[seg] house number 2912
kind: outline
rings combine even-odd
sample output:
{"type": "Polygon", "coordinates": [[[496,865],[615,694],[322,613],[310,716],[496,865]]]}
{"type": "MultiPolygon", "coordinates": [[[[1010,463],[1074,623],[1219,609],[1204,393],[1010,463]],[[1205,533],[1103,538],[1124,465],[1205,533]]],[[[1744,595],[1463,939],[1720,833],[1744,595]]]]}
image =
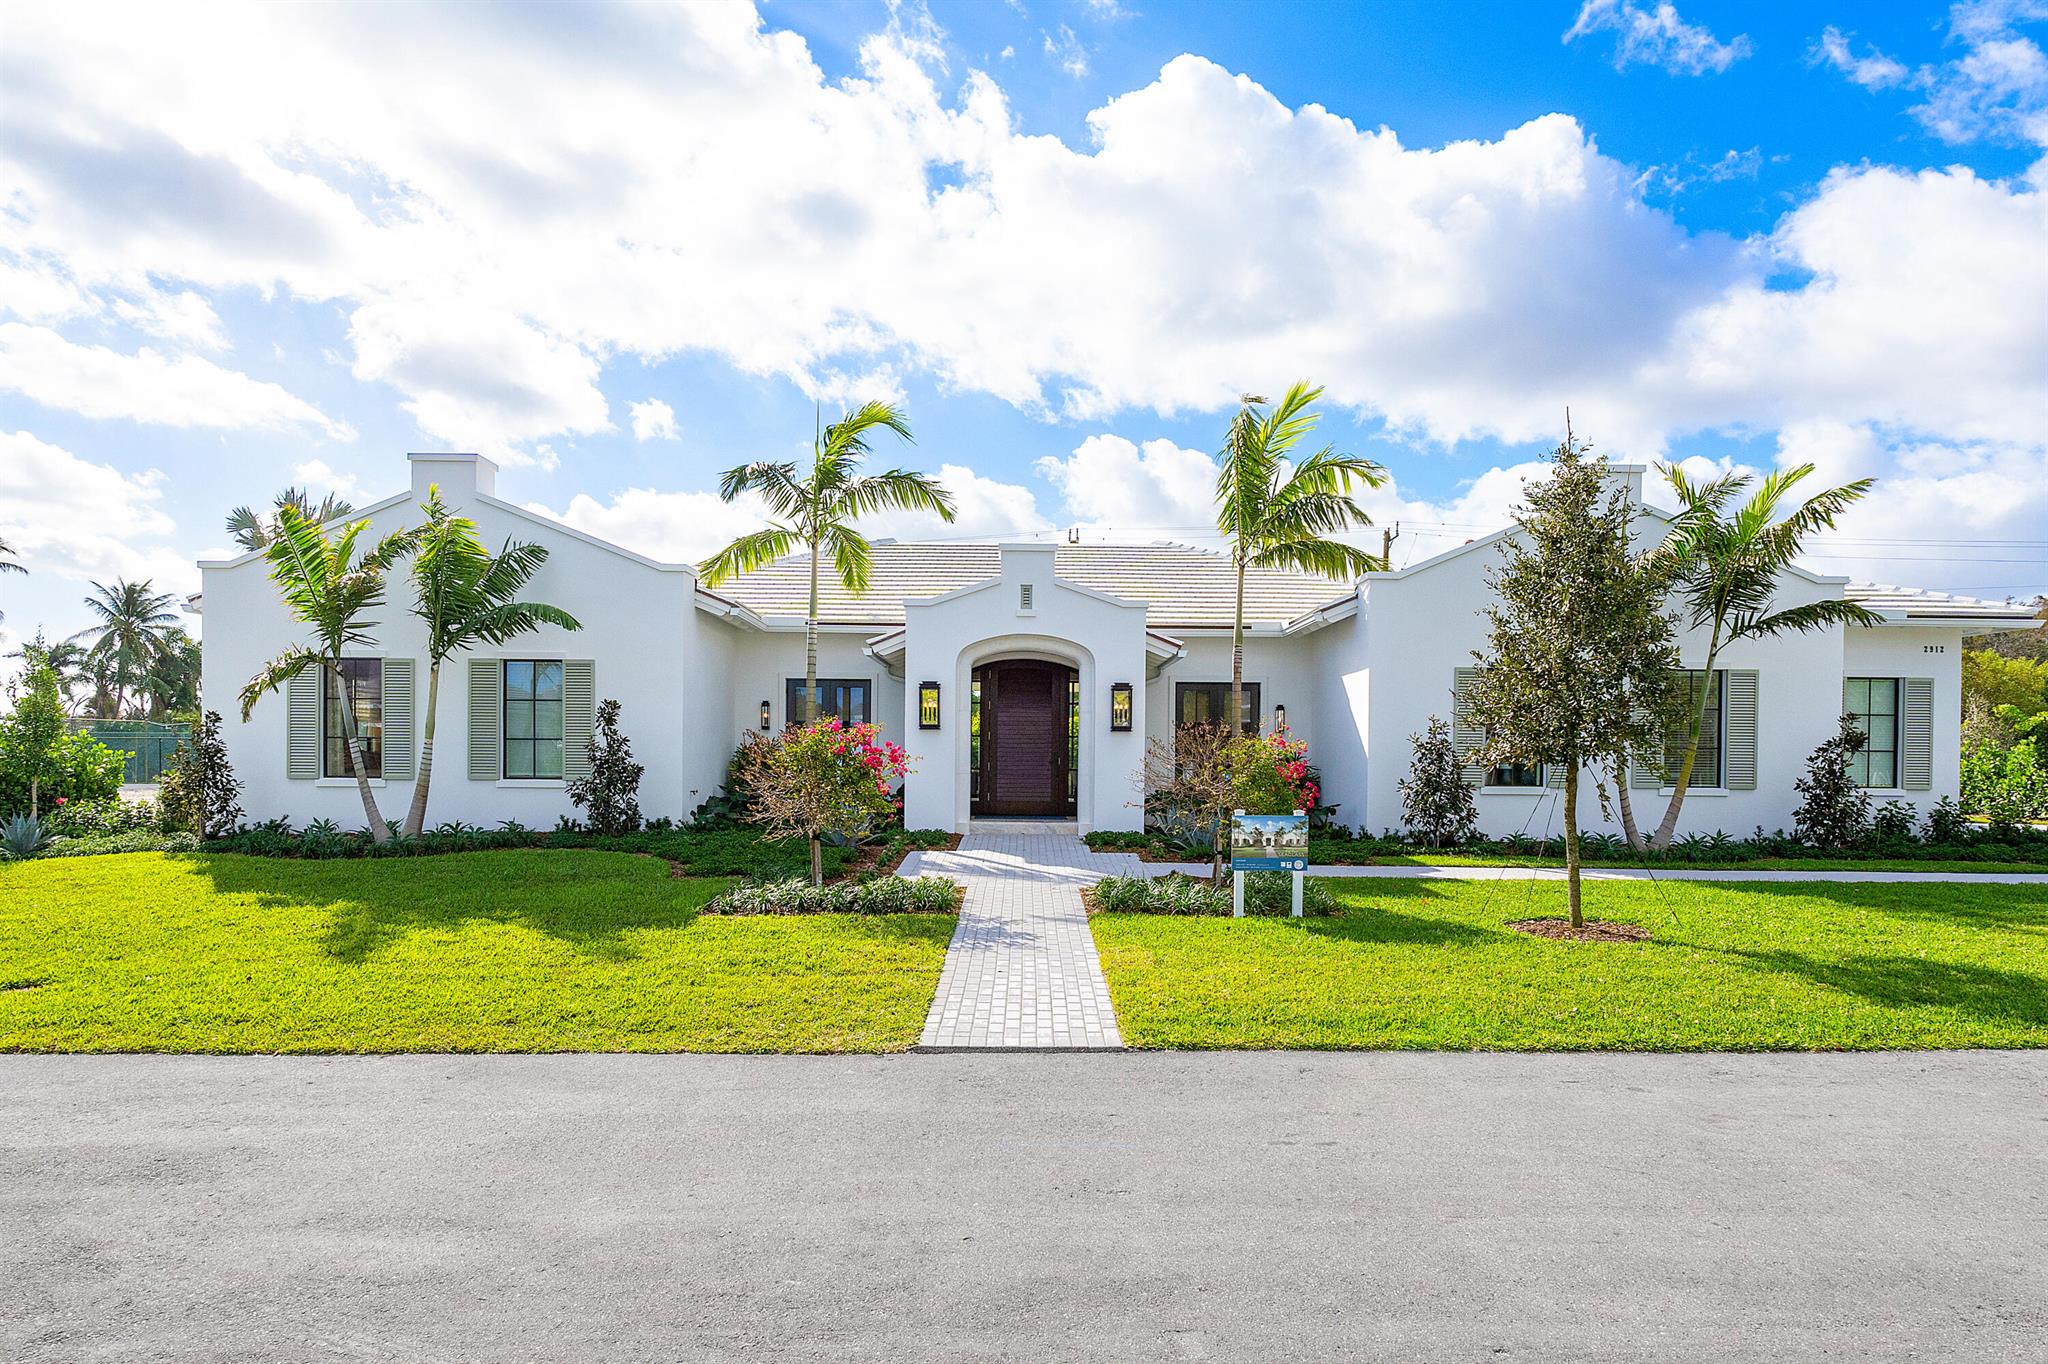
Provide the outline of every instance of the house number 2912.
{"type": "Polygon", "coordinates": [[[1930,654],[1938,654],[1945,653],[1946,645],[1935,644],[1923,645],[1923,652],[1930,654]]]}

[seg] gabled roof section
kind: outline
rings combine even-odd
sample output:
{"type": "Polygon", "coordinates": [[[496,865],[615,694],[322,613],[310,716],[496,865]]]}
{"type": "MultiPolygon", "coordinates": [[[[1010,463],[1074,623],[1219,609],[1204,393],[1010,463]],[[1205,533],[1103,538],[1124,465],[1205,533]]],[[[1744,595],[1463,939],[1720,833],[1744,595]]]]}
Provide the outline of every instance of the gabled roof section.
{"type": "MultiPolygon", "coordinates": [[[[1163,542],[1147,545],[1058,545],[1053,556],[1055,578],[1079,588],[1146,605],[1148,629],[1228,629],[1233,622],[1235,579],[1227,557],[1191,546],[1163,542]]],[[[820,609],[823,624],[893,626],[904,623],[904,601],[929,599],[978,585],[1001,575],[1000,547],[993,543],[875,544],[869,592],[856,596],[844,590],[830,573],[821,574],[820,609]]],[[[1246,581],[1246,621],[1279,628],[1352,593],[1351,585],[1284,570],[1251,570],[1246,581]]],[[[801,618],[807,609],[809,557],[800,553],[720,584],[718,591],[764,618],[801,618]]]]}

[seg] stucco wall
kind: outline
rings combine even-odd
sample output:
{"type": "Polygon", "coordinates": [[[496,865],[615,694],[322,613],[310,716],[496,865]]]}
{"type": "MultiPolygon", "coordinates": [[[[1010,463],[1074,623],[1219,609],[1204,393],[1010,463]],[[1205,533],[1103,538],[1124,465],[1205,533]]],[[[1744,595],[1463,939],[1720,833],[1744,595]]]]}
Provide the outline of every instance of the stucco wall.
{"type": "Polygon", "coordinates": [[[1922,793],[1897,790],[1870,792],[1874,802],[1896,799],[1914,804],[1924,812],[1944,796],[1957,800],[1960,795],[1960,726],[1962,703],[1961,667],[1963,630],[1955,627],[1897,627],[1878,630],[1850,630],[1845,641],[1844,675],[1850,677],[1930,678],[1933,682],[1932,788],[1922,793]]]}

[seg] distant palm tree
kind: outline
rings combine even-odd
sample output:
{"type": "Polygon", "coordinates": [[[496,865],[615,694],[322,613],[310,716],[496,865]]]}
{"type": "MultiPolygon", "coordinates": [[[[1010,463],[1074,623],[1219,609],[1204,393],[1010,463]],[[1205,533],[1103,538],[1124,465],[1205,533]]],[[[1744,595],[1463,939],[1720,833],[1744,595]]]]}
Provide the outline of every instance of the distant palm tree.
{"type": "Polygon", "coordinates": [[[517,600],[516,596],[549,555],[545,546],[508,541],[495,556],[483,548],[473,520],[455,514],[442,500],[437,487],[430,487],[427,501],[421,506],[428,519],[417,531],[411,569],[416,595],[415,613],[425,625],[430,664],[428,697],[417,776],[404,830],[407,837],[418,836],[425,824],[433,765],[439,680],[445,659],[455,652],[481,645],[496,646],[548,624],[570,631],[581,629],[575,617],[555,606],[517,600]]]}
{"type": "Polygon", "coordinates": [[[325,495],[317,505],[312,504],[309,491],[290,486],[278,493],[273,501],[273,513],[266,517],[245,504],[234,508],[226,518],[226,528],[243,549],[252,551],[266,549],[274,537],[277,523],[275,511],[289,506],[318,525],[349,516],[353,509],[350,503],[331,492],[325,495]]]}
{"type": "MultiPolygon", "coordinates": [[[[17,561],[18,557],[17,552],[4,538],[0,538],[0,573],[17,573],[26,575],[27,569],[17,561]]],[[[5,620],[4,612],[0,612],[0,622],[5,620]]]]}
{"type": "MultiPolygon", "coordinates": [[[[1702,672],[1711,680],[1720,651],[1734,640],[1803,632],[1835,625],[1876,625],[1883,620],[1860,604],[1833,598],[1772,610],[1778,578],[1796,559],[1808,534],[1828,528],[1873,485],[1868,477],[1817,493],[1780,520],[1777,506],[1815,467],[1810,464],[1771,472],[1730,516],[1728,506],[1752,481],[1749,475],[1727,474],[1706,484],[1693,483],[1677,465],[1659,466],[1682,504],[1663,542],[1651,555],[1654,568],[1667,576],[1692,628],[1710,631],[1702,672]]],[[[1689,716],[1683,755],[1666,812],[1649,845],[1655,849],[1667,848],[1672,840],[1696,761],[1710,692],[1703,684],[1689,716]]]]}
{"type": "Polygon", "coordinates": [[[167,648],[177,619],[171,608],[177,599],[175,594],[154,592],[151,580],[136,583],[119,579],[111,586],[94,581],[95,594],[84,599],[88,610],[97,617],[97,623],[70,637],[74,640],[92,639],[85,656],[110,695],[117,716],[131,692],[141,690],[152,667],[167,648]]]}
{"type": "Polygon", "coordinates": [[[40,630],[35,637],[9,653],[7,657],[26,661],[33,657],[47,664],[57,676],[59,688],[68,708],[73,704],[75,690],[89,681],[89,666],[85,647],[72,640],[49,642],[40,630]]]}
{"type": "Polygon", "coordinates": [[[719,495],[728,503],[748,491],[758,494],[776,519],[762,530],[739,537],[699,566],[707,587],[760,568],[801,548],[809,552],[809,590],[806,623],[806,668],[801,720],[807,723],[816,718],[820,567],[823,551],[831,550],[836,576],[846,589],[857,594],[868,588],[871,563],[870,545],[853,526],[860,517],[884,510],[931,511],[950,523],[955,512],[952,496],[932,477],[899,468],[861,476],[858,467],[869,452],[868,436],[884,428],[907,443],[913,440],[905,414],[891,403],[870,402],[848,413],[815,435],[812,469],[804,475],[790,462],[757,462],[724,471],[719,495]]]}
{"type": "Polygon", "coordinates": [[[1303,381],[1292,385],[1278,405],[1268,410],[1265,398],[1247,394],[1226,435],[1217,484],[1218,529],[1229,543],[1236,583],[1232,665],[1232,724],[1244,725],[1243,655],[1245,582],[1249,568],[1288,568],[1342,581],[1385,567],[1383,557],[1328,536],[1371,525],[1370,517],[1349,496],[1354,482],[1374,489],[1386,481],[1385,469],[1372,460],[1338,453],[1328,445],[1297,464],[1290,460],[1291,451],[1312,432],[1321,417],[1310,408],[1324,391],[1303,381]]]}
{"type": "Polygon", "coordinates": [[[201,667],[201,644],[182,628],[173,626],[167,634],[164,648],[146,672],[142,687],[147,701],[147,718],[160,719],[169,714],[197,711],[199,706],[201,667]]]}
{"type": "Polygon", "coordinates": [[[292,615],[314,633],[314,646],[295,644],[282,651],[245,684],[240,694],[242,720],[246,723],[258,701],[310,667],[317,672],[327,695],[338,698],[343,735],[373,843],[388,843],[391,834],[381,815],[366,769],[352,692],[340,664],[346,647],[374,643],[363,613],[383,603],[387,570],[413,548],[416,533],[406,528],[394,532],[357,557],[356,544],[371,523],[365,518],[348,523],[331,539],[323,526],[290,504],[279,506],[272,539],[265,550],[272,580],[292,615]]]}

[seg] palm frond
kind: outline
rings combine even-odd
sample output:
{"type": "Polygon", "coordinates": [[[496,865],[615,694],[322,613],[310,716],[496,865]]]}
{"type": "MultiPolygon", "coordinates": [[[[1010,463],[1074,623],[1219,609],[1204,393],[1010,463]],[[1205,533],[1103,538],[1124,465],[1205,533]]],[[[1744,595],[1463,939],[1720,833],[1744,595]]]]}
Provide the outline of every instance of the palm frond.
{"type": "Polygon", "coordinates": [[[1730,638],[1755,638],[1797,633],[1837,625],[1874,626],[1883,624],[1883,617],[1857,603],[1840,599],[1830,599],[1795,606],[1766,615],[1738,618],[1730,630],[1730,638]]]}
{"type": "Polygon", "coordinates": [[[848,520],[856,520],[883,510],[929,511],[949,523],[954,519],[955,507],[953,496],[931,476],[902,469],[892,469],[851,480],[840,493],[841,515],[848,520]]]}
{"type": "Polygon", "coordinates": [[[300,644],[287,649],[265,664],[243,687],[240,692],[241,718],[246,724],[255,705],[263,696],[284,687],[289,680],[307,667],[320,667],[320,659],[314,652],[300,644]]]}
{"type": "Polygon", "coordinates": [[[871,552],[867,541],[856,531],[846,525],[834,525],[826,529],[823,542],[832,553],[835,571],[842,584],[856,595],[866,592],[870,584],[871,552]]]}
{"type": "Polygon", "coordinates": [[[743,573],[754,571],[792,553],[804,544],[801,538],[791,527],[772,525],[761,530],[742,535],[698,565],[699,576],[706,586],[715,586],[743,573]]]}

